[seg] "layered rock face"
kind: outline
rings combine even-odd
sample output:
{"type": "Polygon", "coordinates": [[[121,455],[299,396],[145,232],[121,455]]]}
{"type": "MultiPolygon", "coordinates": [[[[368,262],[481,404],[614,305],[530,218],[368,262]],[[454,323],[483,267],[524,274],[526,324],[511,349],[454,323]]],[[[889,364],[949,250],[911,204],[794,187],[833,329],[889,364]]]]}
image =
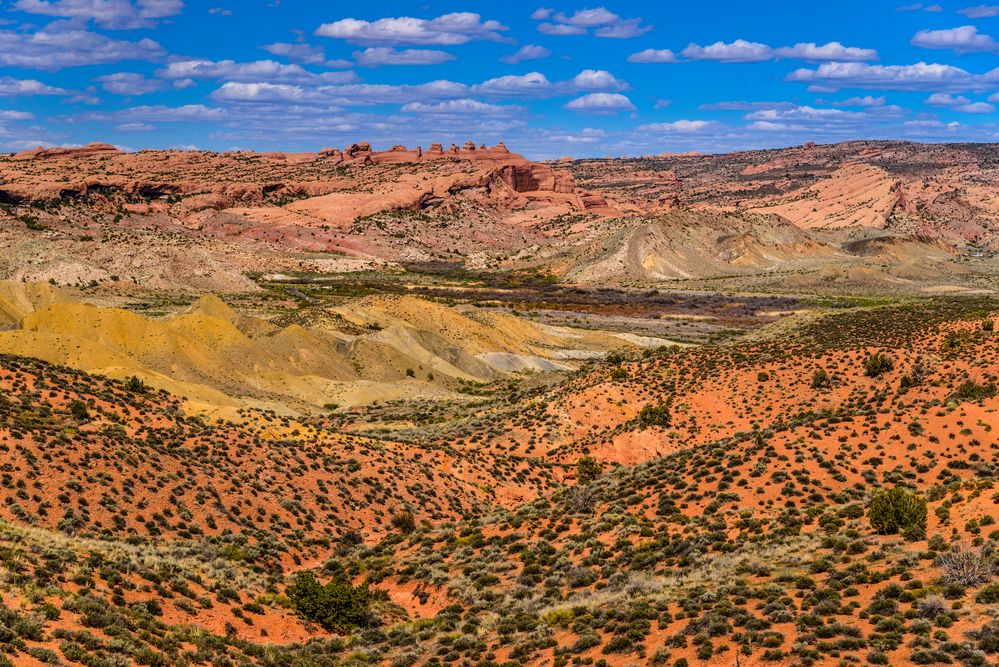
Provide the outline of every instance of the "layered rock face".
{"type": "MultiPolygon", "coordinates": [[[[93,143],[81,148],[35,148],[0,160],[0,173],[4,184],[0,189],[0,201],[15,204],[84,196],[89,193],[117,190],[155,200],[174,195],[197,195],[200,199],[221,204],[250,203],[279,195],[295,197],[319,196],[343,189],[342,184],[330,185],[333,179],[315,178],[318,168],[413,164],[413,173],[424,173],[430,166],[469,165],[479,173],[467,179],[469,187],[480,187],[492,181],[504,183],[513,193],[551,193],[557,195],[583,195],[587,202],[595,198],[590,193],[577,193],[571,175],[509,151],[502,142],[490,147],[469,141],[462,146],[433,143],[427,150],[397,145],[386,151],[374,151],[368,142],[357,142],[341,149],[328,147],[317,153],[218,153],[175,151],[143,151],[127,154],[106,143],[93,143]]],[[[574,206],[585,207],[583,198],[571,198],[574,206]]]]}

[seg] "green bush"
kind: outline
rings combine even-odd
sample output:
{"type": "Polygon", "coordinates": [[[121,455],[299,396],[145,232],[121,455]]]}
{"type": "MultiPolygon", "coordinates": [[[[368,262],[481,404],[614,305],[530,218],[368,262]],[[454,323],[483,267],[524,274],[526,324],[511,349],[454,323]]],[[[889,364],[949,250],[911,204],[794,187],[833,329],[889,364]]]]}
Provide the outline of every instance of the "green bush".
{"type": "Polygon", "coordinates": [[[393,515],[391,521],[392,525],[401,533],[407,534],[415,530],[416,524],[415,516],[409,510],[400,510],[393,515]]]}
{"type": "Polygon", "coordinates": [[[995,582],[987,585],[979,591],[975,598],[976,602],[984,604],[994,604],[999,603],[999,582],[995,582]]]}
{"type": "Polygon", "coordinates": [[[647,405],[643,407],[638,416],[638,421],[639,427],[643,430],[654,426],[665,428],[671,426],[671,418],[668,404],[661,404],[657,406],[647,405]]]}
{"type": "Polygon", "coordinates": [[[133,375],[126,378],[124,385],[125,389],[134,393],[144,393],[147,391],[147,387],[141,379],[133,375]]]}
{"type": "Polygon", "coordinates": [[[346,575],[340,574],[324,586],[318,581],[313,573],[308,571],[297,573],[285,591],[299,615],[316,622],[327,630],[341,634],[346,634],[365,624],[371,599],[370,591],[366,585],[352,586],[346,575]]]}
{"type": "Polygon", "coordinates": [[[85,403],[79,400],[71,400],[68,406],[70,413],[75,420],[82,422],[89,421],[90,419],[90,413],[85,403]]]}
{"type": "Polygon", "coordinates": [[[995,382],[989,382],[981,386],[970,379],[960,385],[952,397],[959,401],[979,401],[988,398],[994,398],[999,392],[999,388],[995,382]]]}
{"type": "Polygon", "coordinates": [[[818,369],[813,372],[811,384],[812,388],[817,389],[827,388],[827,387],[831,386],[831,380],[826,370],[822,369],[818,369]]]}
{"type": "Polygon", "coordinates": [[[598,478],[602,473],[603,469],[601,463],[591,456],[584,456],[577,461],[576,468],[576,477],[577,483],[585,484],[598,478]]]}
{"type": "Polygon", "coordinates": [[[893,369],[894,363],[890,356],[876,352],[869,357],[864,363],[865,375],[872,378],[877,377],[893,369]]]}
{"type": "Polygon", "coordinates": [[[897,486],[891,489],[879,491],[872,499],[868,507],[868,516],[872,527],[882,534],[902,534],[908,539],[920,539],[925,535],[927,516],[927,505],[925,499],[905,487],[897,486]]]}

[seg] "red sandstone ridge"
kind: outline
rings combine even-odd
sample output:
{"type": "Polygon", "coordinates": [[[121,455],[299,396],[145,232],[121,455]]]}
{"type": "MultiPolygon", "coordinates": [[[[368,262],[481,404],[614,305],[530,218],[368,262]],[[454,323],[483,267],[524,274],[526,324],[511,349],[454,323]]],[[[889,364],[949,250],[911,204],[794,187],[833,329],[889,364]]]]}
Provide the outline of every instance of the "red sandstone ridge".
{"type": "MultiPolygon", "coordinates": [[[[354,190],[371,180],[375,197],[399,206],[392,184],[405,184],[406,201],[414,199],[416,206],[432,197],[439,200],[461,189],[486,188],[492,201],[511,209],[552,203],[576,211],[591,210],[605,215],[614,213],[602,197],[576,189],[571,174],[511,152],[502,142],[490,147],[469,141],[462,146],[432,143],[427,150],[396,145],[389,150],[375,151],[368,142],[357,142],[342,149],[327,148],[317,153],[249,152],[212,153],[193,151],[141,151],[127,154],[106,143],[92,143],[80,148],[41,148],[20,152],[0,163],[0,201],[19,203],[85,196],[90,192],[119,191],[153,199],[174,196],[199,198],[192,209],[255,204],[278,197],[301,199],[354,190]],[[408,167],[412,169],[383,174],[383,166],[408,167]],[[418,195],[413,199],[413,179],[421,182],[418,195]],[[347,179],[336,168],[355,168],[347,179]]],[[[376,200],[358,210],[379,210],[376,200]]]]}
{"type": "Polygon", "coordinates": [[[83,147],[55,147],[47,149],[41,146],[14,154],[13,159],[20,160],[40,159],[58,157],[79,157],[104,154],[121,154],[120,150],[110,144],[99,142],[92,142],[83,147]]]}

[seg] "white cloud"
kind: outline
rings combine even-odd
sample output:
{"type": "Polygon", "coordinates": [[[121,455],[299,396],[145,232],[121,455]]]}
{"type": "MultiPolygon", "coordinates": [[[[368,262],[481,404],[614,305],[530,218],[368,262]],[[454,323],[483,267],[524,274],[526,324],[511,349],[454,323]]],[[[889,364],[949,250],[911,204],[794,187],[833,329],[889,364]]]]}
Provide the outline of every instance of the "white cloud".
{"type": "Polygon", "coordinates": [[[143,74],[122,72],[97,77],[93,80],[100,82],[103,90],[114,94],[126,96],[133,96],[147,94],[162,90],[164,86],[163,81],[147,79],[143,74]]]}
{"type": "Polygon", "coordinates": [[[847,47],[838,42],[830,42],[821,46],[814,43],[799,43],[791,47],[782,47],[774,50],[775,56],[779,58],[797,59],[816,62],[829,61],[857,61],[878,60],[878,54],[876,50],[853,47],[847,47]]]}
{"type": "Polygon", "coordinates": [[[33,113],[13,110],[0,110],[0,120],[20,121],[33,119],[34,117],[33,113]]]}
{"type": "Polygon", "coordinates": [[[508,75],[491,79],[473,87],[475,91],[481,94],[503,96],[512,96],[545,97],[554,94],[555,86],[545,75],[539,72],[531,72],[524,75],[508,75]]]}
{"type": "Polygon", "coordinates": [[[415,101],[440,100],[466,97],[469,93],[469,87],[455,82],[442,80],[416,85],[359,84],[321,86],[315,87],[299,85],[257,82],[226,82],[211,94],[213,99],[230,102],[318,104],[348,106],[391,104],[403,104],[415,101]]]}
{"type": "Polygon", "coordinates": [[[616,78],[611,74],[604,70],[598,70],[586,69],[577,74],[573,80],[573,86],[575,90],[582,91],[623,91],[629,88],[628,84],[616,78]]]}
{"type": "Polygon", "coordinates": [[[687,46],[682,52],[685,57],[695,60],[712,60],[722,62],[758,62],[768,60],[774,56],[771,48],[765,44],[746,41],[747,40],[738,39],[731,43],[717,42],[707,46],[701,46],[693,43],[687,46]]]}
{"type": "Polygon", "coordinates": [[[553,21],[538,24],[538,30],[545,34],[557,36],[592,34],[597,37],[623,39],[637,37],[653,29],[652,25],[642,25],[642,18],[632,18],[626,19],[603,7],[576,10],[571,16],[561,11],[553,15],[551,10],[537,11],[531,15],[536,20],[545,20],[549,18],[553,21]]]}
{"type": "MultiPolygon", "coordinates": [[[[811,42],[803,42],[790,46],[773,48],[766,44],[738,39],[730,43],[720,41],[704,46],[694,43],[689,44],[682,52],[683,57],[693,60],[707,60],[732,63],[761,62],[776,59],[796,59],[817,62],[837,61],[842,62],[876,60],[878,56],[877,50],[845,46],[839,42],[831,42],[821,45],[811,42]]],[[[645,63],[650,62],[675,62],[674,54],[668,50],[647,49],[629,56],[629,62],[645,63]]]]}
{"type": "Polygon", "coordinates": [[[598,113],[614,113],[622,111],[634,111],[635,107],[626,96],[618,93],[589,93],[567,103],[564,107],[571,110],[598,113]]]}
{"type": "Polygon", "coordinates": [[[157,74],[165,79],[207,79],[249,82],[321,83],[328,84],[349,83],[358,79],[353,71],[313,73],[296,64],[284,64],[271,60],[262,60],[246,62],[238,62],[231,60],[218,61],[194,59],[172,61],[157,74]]]}
{"type": "Polygon", "coordinates": [[[630,89],[628,84],[618,79],[607,71],[586,69],[581,71],[570,81],[551,82],[544,74],[536,71],[521,75],[508,75],[491,79],[472,87],[473,91],[479,94],[491,96],[543,98],[558,95],[565,95],[583,92],[618,92],[630,89]]]}
{"type": "Polygon", "coordinates": [[[895,65],[887,66],[858,63],[834,63],[821,64],[817,69],[800,68],[786,77],[786,81],[803,82],[821,86],[828,92],[846,88],[868,88],[889,90],[932,91],[960,91],[982,88],[999,79],[999,71],[994,70],[986,75],[975,75],[953,65],[920,62],[912,65],[895,65]]]}
{"type": "Polygon", "coordinates": [[[431,20],[410,17],[384,18],[372,22],[349,18],[322,25],[315,31],[316,35],[367,45],[390,45],[405,44],[428,45],[456,45],[475,40],[486,40],[497,41],[503,38],[500,33],[508,29],[496,20],[482,21],[478,13],[460,12],[443,15],[431,20]]]}
{"type": "Polygon", "coordinates": [[[639,125],[638,130],[645,132],[674,133],[691,134],[713,130],[720,125],[714,121],[698,120],[690,120],[682,119],[677,121],[639,125]]]}
{"type": "Polygon", "coordinates": [[[517,64],[524,61],[546,58],[551,55],[551,51],[544,47],[532,44],[528,44],[523,46],[514,53],[501,57],[501,61],[508,64],[517,64]]]}
{"type": "Polygon", "coordinates": [[[146,38],[135,41],[116,40],[100,34],[73,27],[70,22],[52,22],[44,28],[35,32],[0,31],[0,66],[21,67],[42,70],[53,71],[68,67],[113,63],[130,60],[156,61],[161,59],[167,54],[156,41],[146,38]]]}
{"type": "Polygon", "coordinates": [[[924,103],[930,106],[949,108],[959,112],[975,114],[986,114],[995,112],[995,107],[991,104],[984,102],[972,102],[966,97],[940,93],[933,93],[924,103]]]}
{"type": "Polygon", "coordinates": [[[824,108],[803,105],[797,106],[755,110],[745,116],[746,120],[791,123],[804,126],[824,126],[828,128],[847,125],[861,127],[873,122],[886,122],[898,120],[908,115],[909,111],[896,105],[884,106],[873,106],[857,111],[847,111],[842,109],[824,108]]]}
{"type": "Polygon", "coordinates": [[[472,114],[483,116],[505,116],[518,114],[523,112],[523,107],[512,105],[498,105],[485,103],[472,99],[465,98],[432,103],[418,102],[412,102],[402,106],[401,111],[415,113],[435,115],[472,114]]]}
{"type": "Polygon", "coordinates": [[[279,43],[264,44],[260,48],[274,55],[286,58],[294,62],[311,65],[318,65],[328,67],[337,67],[342,68],[351,67],[353,63],[348,60],[339,59],[335,60],[327,60],[325,50],[321,47],[302,42],[294,43],[279,43]]]}
{"type": "Polygon", "coordinates": [[[833,106],[848,107],[867,107],[884,106],[886,102],[885,96],[875,97],[868,95],[861,97],[851,97],[845,100],[833,102],[833,106]]]}
{"type": "Polygon", "coordinates": [[[655,49],[649,48],[642,51],[637,52],[630,55],[627,60],[632,63],[672,63],[677,62],[675,55],[670,49],[655,49]]]}
{"type": "Polygon", "coordinates": [[[587,29],[583,27],[560,24],[542,23],[537,27],[538,31],[544,34],[552,36],[573,36],[584,35],[588,33],[587,29]]]}
{"type": "Polygon", "coordinates": [[[160,105],[132,107],[114,112],[96,112],[85,114],[78,119],[89,122],[145,123],[160,122],[180,122],[221,120],[228,117],[228,113],[225,109],[209,107],[197,104],[174,107],[160,105]]]}
{"type": "Polygon", "coordinates": [[[370,47],[362,51],[353,52],[354,58],[358,65],[365,67],[377,67],[385,65],[428,65],[439,64],[456,59],[452,55],[441,50],[411,49],[398,50],[390,47],[370,47]]]}
{"type": "Polygon", "coordinates": [[[999,6],[995,5],[978,5],[968,7],[958,10],[958,13],[962,14],[971,19],[984,18],[990,18],[999,15],[999,6]]]}
{"type": "Polygon", "coordinates": [[[0,77],[0,97],[9,96],[42,95],[67,95],[72,94],[67,90],[62,88],[50,86],[41,82],[32,79],[24,80],[17,79],[9,76],[0,77]]]}
{"type": "Polygon", "coordinates": [[[123,123],[116,126],[116,130],[124,132],[149,132],[155,130],[156,126],[147,123],[133,122],[131,123],[123,123]]]}
{"type": "Polygon", "coordinates": [[[977,27],[968,25],[956,28],[940,30],[921,30],[911,40],[912,45],[930,49],[950,49],[960,53],[983,52],[999,52],[999,43],[990,36],[978,32],[977,27]]]}
{"type": "Polygon", "coordinates": [[[183,0],[138,0],[134,3],[128,0],[18,0],[13,5],[14,9],[28,13],[71,19],[91,20],[102,27],[112,29],[132,29],[148,27],[154,24],[154,20],[180,14],[184,6],[183,0]]]}

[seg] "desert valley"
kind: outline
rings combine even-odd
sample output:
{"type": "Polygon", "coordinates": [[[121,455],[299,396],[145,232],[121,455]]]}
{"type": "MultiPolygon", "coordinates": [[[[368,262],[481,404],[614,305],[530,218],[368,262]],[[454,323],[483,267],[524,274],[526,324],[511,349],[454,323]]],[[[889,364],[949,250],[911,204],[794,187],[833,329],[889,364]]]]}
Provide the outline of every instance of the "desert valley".
{"type": "Polygon", "coordinates": [[[991,663],[997,651],[996,479],[998,182],[995,147],[865,142],[719,155],[539,162],[470,142],[463,147],[374,151],[364,143],[310,154],[120,151],[106,145],[28,151],[0,158],[3,200],[0,365],[3,453],[3,651],[14,664],[200,664],[582,665],[991,663]]]}
{"type": "Polygon", "coordinates": [[[294,0],[11,0],[0,3],[0,667],[722,667],[999,666],[999,27],[999,4],[636,2],[581,8],[465,1],[322,3],[294,0]]]}

